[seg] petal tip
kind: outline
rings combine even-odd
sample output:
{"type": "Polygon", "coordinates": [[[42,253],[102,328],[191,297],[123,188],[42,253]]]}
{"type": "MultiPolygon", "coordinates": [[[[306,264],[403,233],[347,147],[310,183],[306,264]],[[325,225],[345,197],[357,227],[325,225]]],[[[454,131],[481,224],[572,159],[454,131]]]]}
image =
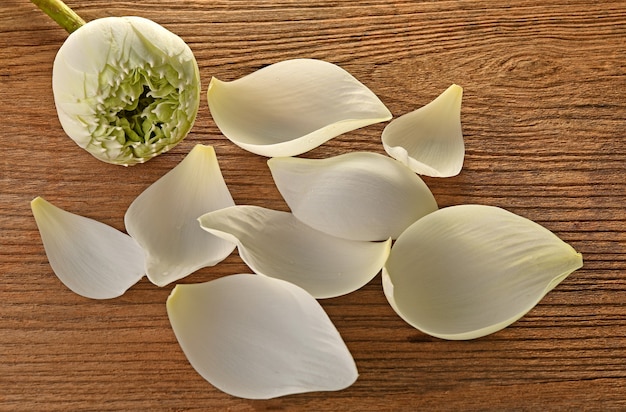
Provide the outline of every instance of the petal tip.
{"type": "Polygon", "coordinates": [[[31,210],[32,209],[34,209],[40,207],[44,204],[47,203],[44,198],[40,197],[42,196],[38,196],[34,198],[30,201],[31,210]]]}
{"type": "Polygon", "coordinates": [[[462,96],[463,92],[463,87],[455,83],[450,86],[449,86],[448,90],[453,91],[459,95],[460,96],[462,96]]]}
{"type": "Polygon", "coordinates": [[[205,155],[206,156],[216,156],[216,153],[214,147],[210,145],[198,144],[196,144],[189,153],[200,153],[205,155]]]}

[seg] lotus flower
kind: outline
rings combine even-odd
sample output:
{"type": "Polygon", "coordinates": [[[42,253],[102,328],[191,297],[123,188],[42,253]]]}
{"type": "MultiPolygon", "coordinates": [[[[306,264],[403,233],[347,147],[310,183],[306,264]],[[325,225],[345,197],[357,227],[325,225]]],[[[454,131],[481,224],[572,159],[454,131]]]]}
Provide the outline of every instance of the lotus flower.
{"type": "Polygon", "coordinates": [[[59,119],[64,130],[77,144],[102,161],[126,166],[144,162],[176,145],[188,134],[195,120],[199,105],[200,82],[198,65],[189,46],[179,37],[153,21],[139,17],[109,17],[94,20],[84,24],[75,20],[70,25],[59,21],[61,17],[67,17],[71,10],[53,13],[43,7],[55,1],[33,1],[71,33],[59,50],[54,62],[52,77],[54,99],[59,119]]]}

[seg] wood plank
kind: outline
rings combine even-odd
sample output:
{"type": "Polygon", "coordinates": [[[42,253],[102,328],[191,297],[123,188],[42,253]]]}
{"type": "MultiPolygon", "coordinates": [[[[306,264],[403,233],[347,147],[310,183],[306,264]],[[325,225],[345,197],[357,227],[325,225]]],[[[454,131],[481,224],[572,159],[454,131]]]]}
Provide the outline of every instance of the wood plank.
{"type": "MultiPolygon", "coordinates": [[[[203,95],[212,76],[231,81],[274,62],[302,56],[338,63],[378,94],[396,117],[426,104],[453,82],[464,87],[462,118],[467,153],[462,174],[448,179],[424,178],[442,207],[473,202],[504,207],[548,227],[582,253],[586,265],[565,280],[522,319],[498,333],[473,341],[451,342],[429,337],[405,324],[386,303],[379,276],[356,293],[321,301],[355,358],[361,376],[353,386],[340,392],[300,394],[267,401],[250,401],[227,396],[202,379],[188,364],[170,328],[164,304],[172,286],[157,288],[144,279],[118,299],[100,302],[76,296],[59,282],[50,270],[28,202],[39,195],[63,208],[124,230],[123,213],[138,194],[179,162],[196,143],[214,145],[226,181],[236,202],[288,210],[273,183],[264,158],[245,152],[224,138],[214,123],[204,99],[191,135],[169,152],[142,165],[124,168],[98,162],[68,139],[58,123],[51,88],[53,56],[68,35],[26,0],[4,0],[0,5],[0,111],[3,115],[0,169],[0,411],[123,410],[309,410],[324,411],[385,410],[626,410],[626,135],[626,1],[539,0],[492,1],[349,1],[231,0],[67,1],[86,21],[105,16],[138,15],[153,19],[181,36],[193,49],[201,70],[203,95]]],[[[303,156],[321,158],[358,150],[383,153],[380,137],[384,123],[346,133],[303,156]]],[[[249,270],[235,253],[218,266],[200,270],[182,281],[191,284],[249,270]]]]}

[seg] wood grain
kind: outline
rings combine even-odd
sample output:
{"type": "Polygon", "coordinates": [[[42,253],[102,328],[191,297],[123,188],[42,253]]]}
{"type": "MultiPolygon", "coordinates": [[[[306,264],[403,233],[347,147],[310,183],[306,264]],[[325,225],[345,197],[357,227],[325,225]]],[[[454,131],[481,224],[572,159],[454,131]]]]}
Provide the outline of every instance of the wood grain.
{"type": "MultiPolygon", "coordinates": [[[[93,218],[123,230],[123,213],[135,197],[173,166],[197,143],[214,145],[225,178],[236,202],[286,210],[263,159],[235,147],[221,135],[204,103],[191,135],[173,150],[140,166],[125,168],[99,163],[65,136],[57,120],[51,90],[51,72],[54,55],[67,35],[26,0],[4,0],[0,5],[0,112],[3,117],[0,163],[0,411],[149,410],[286,410],[345,411],[368,410],[626,410],[626,1],[386,1],[171,1],[67,1],[86,21],[105,16],[139,15],[153,19],[181,36],[192,47],[200,66],[204,92],[212,76],[231,81],[269,64],[289,58],[312,57],[339,64],[378,94],[396,117],[428,103],[453,82],[464,86],[462,119],[467,151],[463,173],[450,179],[426,179],[441,206],[470,203],[497,205],[534,220],[555,232],[584,255],[586,265],[565,280],[520,321],[493,335],[467,342],[448,342],[426,336],[401,321],[386,303],[378,277],[362,289],[346,296],[321,301],[355,357],[361,376],[353,386],[341,392],[301,394],[268,401],[239,400],[219,392],[194,372],[182,353],[169,326],[164,303],[172,287],[158,288],[144,280],[118,299],[101,302],[75,296],[58,281],[50,269],[28,203],[39,195],[67,210],[93,218]]],[[[381,124],[347,133],[305,155],[319,158],[357,150],[381,151],[381,124]]],[[[200,270],[183,281],[193,283],[249,270],[235,254],[216,267],[200,270]]]]}

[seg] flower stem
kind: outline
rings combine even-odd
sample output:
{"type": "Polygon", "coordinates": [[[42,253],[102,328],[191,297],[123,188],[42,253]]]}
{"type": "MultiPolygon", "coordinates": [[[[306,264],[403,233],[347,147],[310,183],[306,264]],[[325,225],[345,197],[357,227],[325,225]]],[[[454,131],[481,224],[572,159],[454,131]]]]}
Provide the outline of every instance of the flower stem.
{"type": "Polygon", "coordinates": [[[86,23],[80,16],[79,16],[61,0],[31,0],[31,2],[44,12],[69,33],[73,32],[86,23]]]}

